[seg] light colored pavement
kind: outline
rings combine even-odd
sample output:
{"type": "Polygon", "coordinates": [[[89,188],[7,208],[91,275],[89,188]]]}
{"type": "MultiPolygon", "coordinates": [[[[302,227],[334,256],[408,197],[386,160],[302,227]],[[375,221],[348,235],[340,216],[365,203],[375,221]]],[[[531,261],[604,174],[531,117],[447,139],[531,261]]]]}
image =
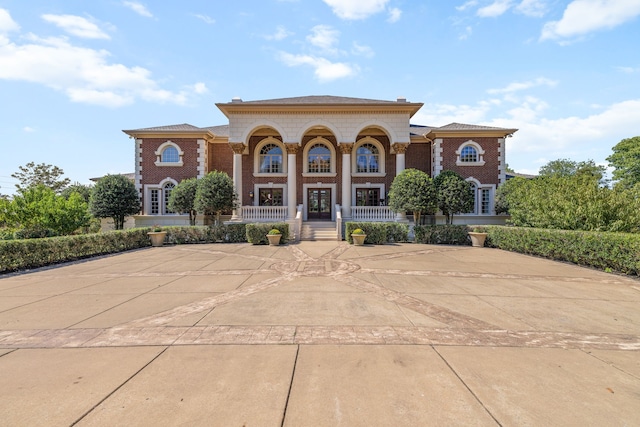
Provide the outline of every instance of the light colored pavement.
{"type": "Polygon", "coordinates": [[[21,274],[0,276],[0,426],[65,425],[309,426],[590,426],[640,426],[640,282],[634,279],[493,249],[409,244],[355,247],[342,242],[304,242],[276,247],[241,244],[187,245],[145,249],[21,274]]]}

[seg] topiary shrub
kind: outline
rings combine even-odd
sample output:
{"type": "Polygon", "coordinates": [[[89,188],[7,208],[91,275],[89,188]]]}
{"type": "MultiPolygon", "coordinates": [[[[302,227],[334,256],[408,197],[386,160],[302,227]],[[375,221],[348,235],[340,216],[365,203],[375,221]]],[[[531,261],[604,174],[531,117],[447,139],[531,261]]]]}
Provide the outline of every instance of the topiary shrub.
{"type": "Polygon", "coordinates": [[[282,222],[280,223],[258,223],[246,224],[246,240],[254,245],[261,244],[269,244],[268,240],[266,236],[272,229],[280,230],[282,235],[281,240],[282,243],[286,243],[289,239],[289,225],[282,222]]]}

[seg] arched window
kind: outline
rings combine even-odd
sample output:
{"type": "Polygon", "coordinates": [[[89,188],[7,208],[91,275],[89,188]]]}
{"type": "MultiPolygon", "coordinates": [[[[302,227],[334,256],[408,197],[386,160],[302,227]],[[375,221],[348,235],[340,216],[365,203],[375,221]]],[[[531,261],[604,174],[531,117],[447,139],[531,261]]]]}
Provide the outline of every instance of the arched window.
{"type": "Polygon", "coordinates": [[[473,209],[468,212],[465,213],[472,213],[474,214],[478,212],[476,212],[477,196],[477,187],[476,183],[472,182],[470,182],[470,186],[472,190],[473,196],[473,209]]]}
{"type": "Polygon", "coordinates": [[[275,144],[271,143],[263,146],[261,150],[260,149],[259,160],[260,164],[259,173],[283,173],[283,151],[281,147],[275,144]]]}
{"type": "Polygon", "coordinates": [[[460,155],[460,161],[463,162],[477,162],[478,160],[478,155],[477,150],[472,146],[468,145],[462,148],[460,155]]]}
{"type": "Polygon", "coordinates": [[[163,214],[170,214],[175,213],[169,209],[168,206],[169,198],[175,186],[175,184],[171,182],[167,182],[163,187],[163,214]]]}
{"type": "Polygon", "coordinates": [[[183,166],[183,156],[184,154],[180,147],[171,141],[166,141],[158,147],[159,148],[155,151],[156,159],[155,166],[183,166]]]}
{"type": "Polygon", "coordinates": [[[321,143],[317,143],[311,147],[308,152],[308,173],[329,173],[332,171],[331,164],[331,152],[327,146],[321,143]]]}
{"type": "Polygon", "coordinates": [[[482,148],[476,141],[469,140],[460,145],[460,146],[455,152],[457,156],[456,165],[461,166],[483,166],[485,163],[483,156],[485,152],[482,148]]]}
{"type": "Polygon", "coordinates": [[[374,144],[370,143],[366,143],[359,146],[356,151],[356,173],[377,173],[380,171],[379,162],[380,154],[378,148],[374,144]]]}

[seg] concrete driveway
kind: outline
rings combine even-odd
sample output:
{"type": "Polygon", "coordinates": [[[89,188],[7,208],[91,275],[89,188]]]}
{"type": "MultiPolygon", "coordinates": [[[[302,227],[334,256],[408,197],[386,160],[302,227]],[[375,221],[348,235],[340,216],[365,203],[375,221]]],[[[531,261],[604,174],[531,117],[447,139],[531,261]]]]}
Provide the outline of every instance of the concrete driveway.
{"type": "Polygon", "coordinates": [[[495,249],[411,244],[355,247],[342,242],[306,242],[275,247],[240,244],[188,245],[151,248],[21,274],[0,276],[0,426],[50,425],[251,426],[625,426],[640,425],[640,281],[495,249]]]}

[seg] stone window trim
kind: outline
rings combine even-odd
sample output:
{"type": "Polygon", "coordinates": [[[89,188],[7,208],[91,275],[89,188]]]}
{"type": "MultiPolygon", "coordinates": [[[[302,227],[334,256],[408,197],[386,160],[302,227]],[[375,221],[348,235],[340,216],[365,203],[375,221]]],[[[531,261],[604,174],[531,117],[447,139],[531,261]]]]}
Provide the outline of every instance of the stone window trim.
{"type": "Polygon", "coordinates": [[[167,184],[173,184],[172,190],[179,183],[172,178],[167,177],[157,184],[144,184],[144,202],[143,211],[144,215],[165,216],[169,215],[174,216],[180,214],[174,213],[165,213],[167,210],[165,205],[166,201],[164,194],[165,190],[167,184]],[[156,201],[158,204],[158,212],[152,212],[152,199],[151,195],[153,190],[158,191],[158,197],[156,201]]]}
{"type": "Polygon", "coordinates": [[[156,158],[155,165],[159,167],[181,167],[184,165],[183,160],[184,153],[178,145],[172,141],[168,140],[160,145],[155,152],[156,158]],[[164,152],[168,147],[173,147],[178,151],[179,161],[175,162],[162,162],[162,156],[164,152]]]}
{"type": "Polygon", "coordinates": [[[282,189],[283,195],[283,206],[287,206],[288,202],[288,184],[276,184],[272,182],[267,183],[255,183],[253,188],[254,196],[252,202],[252,206],[260,206],[258,195],[260,194],[260,189],[267,188],[273,188],[282,189]]]}
{"type": "Polygon", "coordinates": [[[356,207],[357,195],[357,189],[372,189],[370,188],[378,189],[380,194],[380,199],[384,200],[386,205],[388,204],[388,200],[386,200],[386,187],[384,183],[375,183],[365,182],[367,183],[352,184],[351,205],[356,207]]]}
{"type": "Polygon", "coordinates": [[[476,142],[472,140],[468,140],[459,146],[455,153],[457,157],[456,160],[456,166],[484,166],[485,162],[483,158],[485,152],[480,145],[476,142]],[[462,150],[467,147],[470,147],[474,149],[477,155],[476,161],[463,161],[461,158],[462,150]]]}
{"type": "Polygon", "coordinates": [[[351,156],[351,177],[385,177],[386,175],[385,164],[386,166],[385,150],[383,144],[376,139],[368,136],[357,141],[354,145],[351,156]],[[357,149],[366,144],[370,144],[377,148],[378,152],[378,172],[357,172],[357,149]]]}
{"type": "Polygon", "coordinates": [[[466,215],[489,216],[495,215],[495,202],[496,184],[483,184],[474,177],[470,177],[465,180],[475,185],[474,186],[474,207],[473,211],[465,214],[466,215]],[[488,195],[487,208],[485,212],[483,212],[483,194],[488,195]]]}
{"type": "Polygon", "coordinates": [[[258,142],[254,150],[254,160],[253,177],[287,177],[288,165],[287,158],[288,160],[287,148],[283,142],[270,136],[258,142]],[[270,144],[276,145],[282,149],[282,172],[276,173],[268,173],[260,172],[261,159],[260,156],[262,148],[270,144]]]}
{"type": "Polygon", "coordinates": [[[306,143],[303,150],[303,170],[302,177],[337,177],[336,166],[336,150],[332,143],[323,137],[316,137],[306,143]],[[328,148],[330,156],[330,172],[309,172],[309,164],[308,159],[310,150],[317,145],[323,145],[328,148]]]}

